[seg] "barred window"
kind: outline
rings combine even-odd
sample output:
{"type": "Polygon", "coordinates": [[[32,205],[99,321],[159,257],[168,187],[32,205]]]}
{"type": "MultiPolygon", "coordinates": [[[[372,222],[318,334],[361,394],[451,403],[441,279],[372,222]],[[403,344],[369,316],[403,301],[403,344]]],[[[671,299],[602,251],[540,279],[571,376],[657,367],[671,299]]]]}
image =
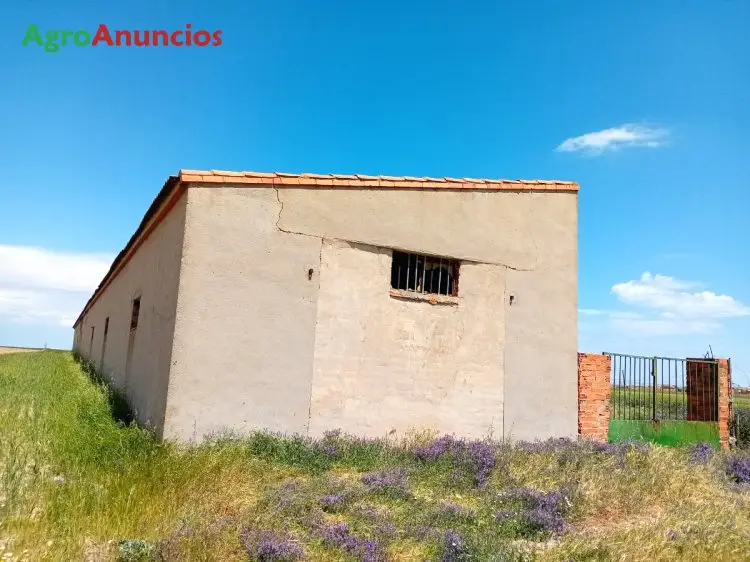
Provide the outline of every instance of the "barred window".
{"type": "Polygon", "coordinates": [[[393,251],[391,285],[393,289],[424,294],[434,294],[448,296],[458,296],[459,261],[453,259],[397,251],[393,251]]]}
{"type": "Polygon", "coordinates": [[[131,331],[136,329],[138,325],[139,314],[140,308],[140,297],[137,298],[132,301],[132,308],[130,326],[131,331]]]}

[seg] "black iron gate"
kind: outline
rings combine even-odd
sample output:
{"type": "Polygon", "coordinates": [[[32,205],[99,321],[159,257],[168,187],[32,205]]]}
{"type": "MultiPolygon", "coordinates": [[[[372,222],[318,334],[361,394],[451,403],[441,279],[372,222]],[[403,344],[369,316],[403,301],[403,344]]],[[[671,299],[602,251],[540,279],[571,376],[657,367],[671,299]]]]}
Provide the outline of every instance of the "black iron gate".
{"type": "Polygon", "coordinates": [[[679,420],[713,422],[719,422],[719,364],[717,360],[704,358],[688,359],[637,356],[611,353],[604,353],[611,357],[611,397],[610,404],[611,420],[653,421],[675,421],[679,420]]]}

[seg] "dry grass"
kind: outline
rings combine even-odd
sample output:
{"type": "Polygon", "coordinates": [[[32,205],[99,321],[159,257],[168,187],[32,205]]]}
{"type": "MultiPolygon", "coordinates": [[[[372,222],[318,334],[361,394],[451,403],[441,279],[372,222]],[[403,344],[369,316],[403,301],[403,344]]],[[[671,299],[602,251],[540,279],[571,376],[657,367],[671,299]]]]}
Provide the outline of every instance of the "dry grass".
{"type": "Polygon", "coordinates": [[[0,346],[0,355],[7,354],[16,353],[20,353],[37,352],[41,350],[34,348],[7,347],[5,346],[0,346]]]}
{"type": "Polygon", "coordinates": [[[323,542],[314,531],[317,524],[345,522],[360,536],[377,537],[389,561],[440,560],[443,535],[448,527],[459,531],[476,560],[743,560],[750,551],[750,492],[731,483],[724,472],[724,458],[717,454],[707,466],[692,464],[684,450],[654,447],[622,453],[600,452],[574,444],[533,451],[507,444],[493,446],[497,462],[485,488],[456,477],[456,461],[449,456],[423,463],[412,454],[413,444],[429,442],[430,434],[411,435],[405,442],[388,444],[338,437],[326,442],[339,450],[333,453],[315,443],[258,434],[241,439],[225,439],[190,448],[156,442],[146,431],[114,422],[106,391],[90,381],[68,353],[48,351],[0,356],[0,553],[7,560],[46,560],[102,562],[116,559],[119,541],[133,538],[158,547],[163,560],[228,561],[249,559],[238,536],[243,526],[289,531],[304,546],[308,560],[352,560],[357,559],[323,542]],[[536,532],[529,534],[493,519],[499,493],[513,485],[544,492],[573,484],[572,507],[565,514],[569,529],[563,534],[536,532]],[[363,472],[388,467],[406,467],[408,494],[372,491],[359,480],[363,472]],[[352,499],[331,513],[320,509],[320,496],[349,492],[352,499]],[[444,500],[460,505],[470,515],[436,516],[444,500]],[[416,525],[432,529],[435,535],[411,536],[416,525]],[[382,520],[363,515],[367,511],[382,513],[382,520]]]}

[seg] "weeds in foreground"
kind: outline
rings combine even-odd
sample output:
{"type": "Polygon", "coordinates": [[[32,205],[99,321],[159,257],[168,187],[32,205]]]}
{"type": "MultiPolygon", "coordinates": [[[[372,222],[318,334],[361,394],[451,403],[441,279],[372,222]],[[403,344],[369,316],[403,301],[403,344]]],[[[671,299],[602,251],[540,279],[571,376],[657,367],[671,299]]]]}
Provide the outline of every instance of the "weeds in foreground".
{"type": "Polygon", "coordinates": [[[122,395],[109,389],[92,368],[82,369],[68,353],[48,351],[0,357],[0,549],[20,560],[259,560],[445,560],[683,560],[688,552],[693,560],[742,560],[750,547],[750,458],[738,454],[726,455],[702,444],[685,450],[657,448],[639,443],[603,444],[565,440],[513,444],[416,433],[401,441],[356,438],[333,431],[317,439],[257,433],[248,436],[216,435],[193,447],[157,442],[150,433],[133,425],[122,395]]]}

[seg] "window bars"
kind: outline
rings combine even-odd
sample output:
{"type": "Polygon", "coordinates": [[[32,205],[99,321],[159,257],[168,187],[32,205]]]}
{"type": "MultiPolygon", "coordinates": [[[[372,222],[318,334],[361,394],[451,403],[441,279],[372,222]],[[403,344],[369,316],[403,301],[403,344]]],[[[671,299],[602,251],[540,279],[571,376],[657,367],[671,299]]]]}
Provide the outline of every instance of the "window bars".
{"type": "Polygon", "coordinates": [[[393,251],[391,279],[391,285],[393,289],[424,294],[434,294],[448,296],[458,296],[458,284],[459,262],[451,259],[397,251],[393,251]]]}

